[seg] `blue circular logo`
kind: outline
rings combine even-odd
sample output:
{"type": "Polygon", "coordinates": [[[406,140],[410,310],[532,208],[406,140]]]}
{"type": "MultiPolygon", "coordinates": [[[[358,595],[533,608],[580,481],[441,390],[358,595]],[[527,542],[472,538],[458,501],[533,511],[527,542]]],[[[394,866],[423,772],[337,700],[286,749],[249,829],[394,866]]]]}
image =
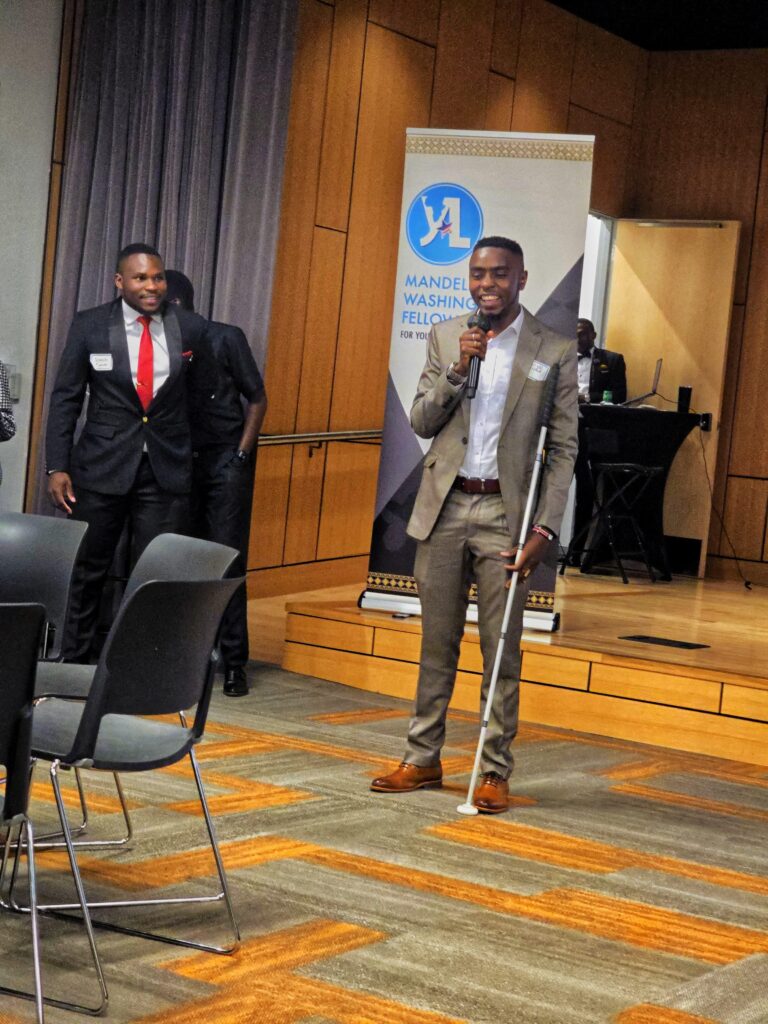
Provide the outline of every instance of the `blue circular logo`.
{"type": "Polygon", "coordinates": [[[483,216],[480,204],[473,194],[463,187],[454,183],[437,183],[420,191],[411,203],[406,216],[406,231],[408,242],[416,255],[430,264],[446,265],[455,263],[467,257],[482,234],[483,216]]]}

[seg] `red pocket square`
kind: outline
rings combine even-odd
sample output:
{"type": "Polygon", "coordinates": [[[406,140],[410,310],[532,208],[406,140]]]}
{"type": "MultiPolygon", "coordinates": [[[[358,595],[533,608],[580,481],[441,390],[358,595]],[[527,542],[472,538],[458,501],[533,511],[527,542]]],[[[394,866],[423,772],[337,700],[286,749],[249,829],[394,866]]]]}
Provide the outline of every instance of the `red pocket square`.
{"type": "Polygon", "coordinates": [[[182,358],[186,360],[191,360],[193,357],[193,350],[182,351],[182,358]]]}

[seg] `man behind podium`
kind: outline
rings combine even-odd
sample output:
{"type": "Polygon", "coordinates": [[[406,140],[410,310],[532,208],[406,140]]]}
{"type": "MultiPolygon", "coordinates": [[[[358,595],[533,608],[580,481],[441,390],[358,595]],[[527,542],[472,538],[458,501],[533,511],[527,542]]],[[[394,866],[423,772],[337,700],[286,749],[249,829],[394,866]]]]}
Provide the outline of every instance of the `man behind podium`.
{"type": "Polygon", "coordinates": [[[624,358],[621,353],[609,351],[595,346],[596,332],[593,323],[585,318],[578,318],[576,331],[578,359],[579,403],[600,403],[606,391],[611,392],[611,403],[620,404],[626,401],[627,395],[626,370],[624,358]]]}
{"type": "MultiPolygon", "coordinates": [[[[600,403],[606,392],[610,392],[612,404],[622,404],[627,399],[627,389],[625,361],[622,354],[595,346],[596,332],[593,324],[588,318],[578,318],[576,332],[578,355],[579,404],[600,403]]],[[[573,532],[577,549],[586,547],[588,527],[592,517],[594,498],[592,482],[586,450],[586,441],[581,419],[579,425],[579,451],[575,468],[575,480],[576,484],[573,532]]],[[[581,560],[579,554],[571,556],[571,564],[579,566],[581,560]]]]}
{"type": "Polygon", "coordinates": [[[186,390],[190,373],[215,371],[206,336],[206,320],[167,304],[164,265],[157,250],[141,242],[125,247],[118,256],[114,282],[122,297],[75,315],[61,358],[50,403],[46,440],[46,459],[49,497],[56,507],[89,525],[73,582],[69,618],[63,642],[64,660],[83,662],[89,661],[103,585],[123,528],[129,523],[135,558],[158,533],[183,531],[187,523],[192,461],[186,390]],[[77,443],[73,439],[87,390],[89,394],[86,420],[77,443]]]}
{"type": "MultiPolygon", "coordinates": [[[[524,581],[555,541],[566,502],[576,453],[576,346],[551,330],[520,306],[518,295],[528,281],[520,245],[508,239],[496,236],[478,241],[469,262],[469,287],[473,300],[490,322],[488,334],[462,316],[436,325],[430,331],[427,360],[411,411],[411,424],[419,436],[432,438],[408,531],[418,542],[414,573],[422,606],[422,647],[415,708],[410,724],[404,760],[394,772],[373,781],[371,788],[378,792],[401,793],[442,783],[440,752],[445,736],[445,717],[454,684],[472,577],[477,583],[479,629],[483,659],[482,704],[487,694],[505,607],[509,549],[519,537],[538,440],[543,398],[549,373],[557,366],[559,370],[545,466],[530,533],[514,565],[524,581]],[[470,402],[465,396],[470,360],[476,355],[483,361],[476,398],[470,402]]],[[[517,731],[521,632],[526,585],[518,586],[481,761],[482,778],[473,795],[475,807],[486,814],[507,811],[513,758],[510,747],[517,731]]]]}

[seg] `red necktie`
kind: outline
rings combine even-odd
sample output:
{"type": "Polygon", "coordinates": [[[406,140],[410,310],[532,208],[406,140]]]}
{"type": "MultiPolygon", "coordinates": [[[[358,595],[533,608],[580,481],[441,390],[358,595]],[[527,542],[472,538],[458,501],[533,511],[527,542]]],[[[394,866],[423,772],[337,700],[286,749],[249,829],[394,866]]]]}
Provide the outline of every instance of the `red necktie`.
{"type": "Polygon", "coordinates": [[[153,397],[154,380],[153,361],[153,345],[149,326],[152,318],[148,316],[140,316],[136,319],[142,324],[142,333],[140,341],[138,361],[136,389],[143,408],[147,409],[153,397]]]}

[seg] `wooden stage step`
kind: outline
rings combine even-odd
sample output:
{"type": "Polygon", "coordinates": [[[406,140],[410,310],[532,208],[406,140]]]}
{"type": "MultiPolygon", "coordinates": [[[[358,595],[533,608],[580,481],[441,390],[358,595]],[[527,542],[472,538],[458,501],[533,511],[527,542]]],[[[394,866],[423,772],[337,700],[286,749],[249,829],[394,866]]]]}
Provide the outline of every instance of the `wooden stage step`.
{"type": "MultiPolygon", "coordinates": [[[[759,588],[749,592],[733,581],[675,580],[669,583],[623,585],[610,578],[573,574],[558,582],[556,606],[561,616],[561,630],[553,635],[525,632],[522,647],[521,720],[650,744],[768,766],[768,591],[759,588]],[[694,650],[627,640],[627,635],[642,635],[708,645],[694,650]]],[[[419,618],[396,619],[389,613],[360,610],[353,602],[296,600],[288,603],[283,668],[374,692],[411,699],[415,691],[421,630],[419,618]]],[[[477,711],[482,663],[476,626],[466,626],[452,708],[477,711]]]]}

